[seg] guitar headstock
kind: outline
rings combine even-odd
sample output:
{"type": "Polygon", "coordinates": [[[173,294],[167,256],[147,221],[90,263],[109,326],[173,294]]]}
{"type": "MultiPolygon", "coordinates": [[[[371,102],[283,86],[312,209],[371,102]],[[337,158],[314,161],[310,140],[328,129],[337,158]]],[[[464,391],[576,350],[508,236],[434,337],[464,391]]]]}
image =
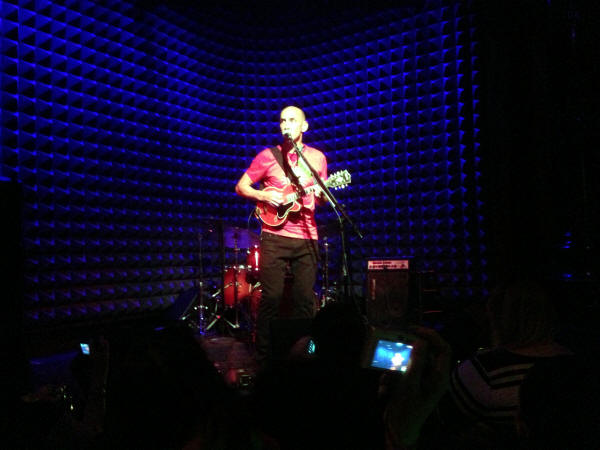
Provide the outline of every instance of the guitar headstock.
{"type": "Polygon", "coordinates": [[[329,188],[338,189],[343,188],[351,183],[351,177],[350,173],[346,170],[345,170],[335,172],[328,177],[327,181],[327,185],[329,188]]]}

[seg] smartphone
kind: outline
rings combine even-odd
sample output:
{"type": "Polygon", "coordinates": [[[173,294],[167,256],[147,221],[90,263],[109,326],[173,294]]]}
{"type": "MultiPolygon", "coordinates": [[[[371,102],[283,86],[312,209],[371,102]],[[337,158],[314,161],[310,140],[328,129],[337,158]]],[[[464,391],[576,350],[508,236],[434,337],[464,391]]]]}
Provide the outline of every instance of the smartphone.
{"type": "Polygon", "coordinates": [[[386,370],[404,373],[408,368],[411,358],[414,343],[416,338],[410,334],[399,331],[379,330],[374,330],[367,343],[366,350],[363,355],[363,367],[381,370],[386,370]]]}
{"type": "Polygon", "coordinates": [[[316,345],[313,339],[309,339],[308,343],[307,344],[306,351],[308,355],[315,355],[316,345]]]}
{"type": "Polygon", "coordinates": [[[85,343],[80,343],[80,348],[83,355],[90,355],[90,349],[89,344],[85,343]]]}

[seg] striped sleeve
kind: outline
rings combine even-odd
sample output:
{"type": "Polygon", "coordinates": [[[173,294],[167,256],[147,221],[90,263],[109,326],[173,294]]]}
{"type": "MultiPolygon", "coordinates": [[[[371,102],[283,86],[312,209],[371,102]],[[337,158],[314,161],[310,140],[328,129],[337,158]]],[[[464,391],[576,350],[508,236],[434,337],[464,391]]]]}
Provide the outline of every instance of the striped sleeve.
{"type": "Polygon", "coordinates": [[[492,359],[488,358],[483,360],[477,356],[465,361],[458,365],[453,372],[451,378],[450,394],[458,408],[468,417],[476,421],[485,420],[483,421],[502,422],[513,421],[518,407],[518,394],[519,388],[529,369],[533,366],[533,362],[523,362],[515,363],[504,366],[495,366],[492,359]]]}

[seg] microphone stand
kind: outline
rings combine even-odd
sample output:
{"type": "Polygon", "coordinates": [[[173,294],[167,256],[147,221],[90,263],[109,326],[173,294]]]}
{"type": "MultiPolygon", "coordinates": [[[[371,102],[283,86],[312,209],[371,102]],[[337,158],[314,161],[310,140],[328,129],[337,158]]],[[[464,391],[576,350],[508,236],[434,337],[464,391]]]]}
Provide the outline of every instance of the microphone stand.
{"type": "Polygon", "coordinates": [[[350,299],[349,288],[349,268],[346,248],[344,226],[344,220],[346,220],[352,227],[357,236],[362,239],[363,236],[357,227],[347,214],[344,208],[339,203],[335,197],[331,192],[316,170],[312,166],[308,161],[294,140],[287,134],[284,136],[287,141],[291,142],[295,150],[297,155],[301,158],[312,173],[314,178],[325,194],[337,215],[340,228],[340,234],[342,250],[342,271],[344,290],[344,298],[346,301],[350,299]]]}

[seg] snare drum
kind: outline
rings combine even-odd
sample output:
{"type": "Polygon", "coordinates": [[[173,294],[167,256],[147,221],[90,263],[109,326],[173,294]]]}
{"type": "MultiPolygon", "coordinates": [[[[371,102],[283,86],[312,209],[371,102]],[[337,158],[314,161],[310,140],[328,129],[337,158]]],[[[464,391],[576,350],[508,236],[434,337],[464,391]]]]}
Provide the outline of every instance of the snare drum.
{"type": "Polygon", "coordinates": [[[235,266],[227,268],[224,277],[224,300],[225,306],[230,307],[236,306],[236,299],[238,303],[250,296],[252,290],[252,286],[248,281],[248,270],[243,266],[238,266],[236,270],[235,266]],[[234,290],[234,278],[236,279],[237,291],[237,299],[235,298],[236,294],[234,290]]]}

